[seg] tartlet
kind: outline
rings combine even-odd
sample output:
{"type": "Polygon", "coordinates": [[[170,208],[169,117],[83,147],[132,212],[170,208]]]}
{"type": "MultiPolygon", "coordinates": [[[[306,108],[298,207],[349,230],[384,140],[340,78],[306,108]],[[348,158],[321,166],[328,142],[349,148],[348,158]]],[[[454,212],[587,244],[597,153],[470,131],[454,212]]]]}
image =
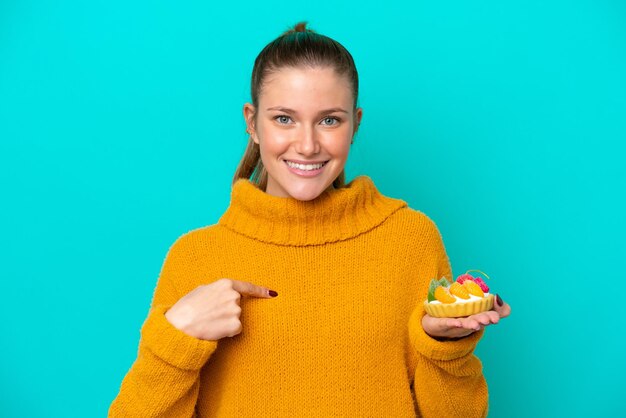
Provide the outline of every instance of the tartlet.
{"type": "Polygon", "coordinates": [[[425,310],[430,316],[437,317],[464,317],[493,309],[494,295],[489,293],[489,288],[482,279],[481,277],[474,277],[468,272],[459,276],[454,283],[449,283],[445,277],[440,279],[432,279],[429,288],[427,300],[424,303],[425,310]]]}

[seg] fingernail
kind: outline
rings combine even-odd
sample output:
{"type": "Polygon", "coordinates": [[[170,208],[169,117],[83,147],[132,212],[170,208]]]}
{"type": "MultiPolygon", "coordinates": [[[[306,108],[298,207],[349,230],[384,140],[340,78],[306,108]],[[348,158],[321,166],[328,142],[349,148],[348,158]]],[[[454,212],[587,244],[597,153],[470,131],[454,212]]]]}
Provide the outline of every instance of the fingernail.
{"type": "Polygon", "coordinates": [[[271,297],[275,297],[279,294],[277,292],[273,290],[269,290],[269,292],[268,292],[271,297]]]}
{"type": "Polygon", "coordinates": [[[500,294],[496,294],[496,301],[499,307],[503,306],[503,301],[499,295],[500,294]]]}

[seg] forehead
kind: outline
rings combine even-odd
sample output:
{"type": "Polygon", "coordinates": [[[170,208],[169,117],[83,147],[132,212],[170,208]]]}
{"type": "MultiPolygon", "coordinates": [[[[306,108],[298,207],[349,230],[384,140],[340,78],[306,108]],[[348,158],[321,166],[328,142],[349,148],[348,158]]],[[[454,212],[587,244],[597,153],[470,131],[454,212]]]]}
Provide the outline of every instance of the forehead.
{"type": "Polygon", "coordinates": [[[259,95],[259,104],[263,106],[262,108],[280,105],[294,108],[299,107],[304,109],[339,106],[350,107],[352,99],[351,85],[346,75],[338,75],[332,67],[284,67],[267,75],[259,95]]]}

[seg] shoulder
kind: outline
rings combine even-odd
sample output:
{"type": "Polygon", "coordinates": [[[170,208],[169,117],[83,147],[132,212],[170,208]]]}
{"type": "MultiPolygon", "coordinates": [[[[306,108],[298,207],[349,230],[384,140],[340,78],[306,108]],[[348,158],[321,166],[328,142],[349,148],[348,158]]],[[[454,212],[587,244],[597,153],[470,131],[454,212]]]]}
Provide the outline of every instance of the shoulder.
{"type": "Polygon", "coordinates": [[[406,200],[384,194],[375,186],[373,180],[367,176],[358,176],[359,180],[364,183],[368,184],[378,192],[387,203],[387,206],[394,207],[390,215],[387,219],[386,225],[391,227],[397,239],[408,241],[407,243],[420,243],[438,241],[442,240],[440,232],[434,220],[424,212],[410,207],[406,200]]]}
{"type": "Polygon", "coordinates": [[[193,229],[180,235],[170,246],[168,252],[168,257],[185,255],[191,257],[198,254],[201,250],[205,250],[215,245],[221,235],[223,227],[217,224],[215,224],[193,229]]]}
{"type": "Polygon", "coordinates": [[[436,228],[436,225],[433,219],[422,211],[414,209],[408,206],[407,206],[397,211],[395,215],[398,219],[407,223],[413,226],[421,228],[436,228]]]}
{"type": "Polygon", "coordinates": [[[435,240],[441,240],[441,234],[434,220],[429,216],[423,212],[409,207],[408,206],[398,210],[392,217],[393,221],[397,223],[398,227],[401,231],[405,231],[412,240],[426,241],[435,240]]]}
{"type": "Polygon", "coordinates": [[[430,234],[438,230],[434,220],[423,212],[410,207],[406,200],[382,193],[377,187],[372,179],[364,174],[355,178],[361,183],[367,184],[375,190],[389,206],[394,206],[394,211],[390,218],[393,222],[398,223],[414,232],[430,234]]]}

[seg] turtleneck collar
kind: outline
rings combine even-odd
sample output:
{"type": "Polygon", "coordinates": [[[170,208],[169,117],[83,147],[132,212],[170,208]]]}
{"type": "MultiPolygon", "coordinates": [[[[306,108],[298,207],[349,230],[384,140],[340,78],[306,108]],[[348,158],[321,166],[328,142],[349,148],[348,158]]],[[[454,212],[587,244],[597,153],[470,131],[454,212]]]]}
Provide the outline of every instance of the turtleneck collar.
{"type": "Polygon", "coordinates": [[[356,177],[343,188],[329,188],[312,201],[301,201],[291,197],[277,197],[264,192],[248,179],[238,179],[232,187],[230,205],[218,222],[222,226],[241,234],[260,241],[281,245],[296,246],[316,245],[349,239],[374,228],[379,225],[400,208],[408,206],[405,201],[384,196],[378,191],[373,182],[368,176],[361,175],[356,177]]]}

